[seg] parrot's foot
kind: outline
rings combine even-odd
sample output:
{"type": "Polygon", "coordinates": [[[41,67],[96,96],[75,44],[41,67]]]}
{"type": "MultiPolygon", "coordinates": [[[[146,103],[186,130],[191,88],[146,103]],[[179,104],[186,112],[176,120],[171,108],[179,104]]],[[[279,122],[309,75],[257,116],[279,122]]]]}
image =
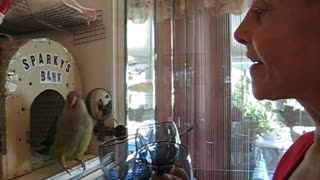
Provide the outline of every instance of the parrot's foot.
{"type": "Polygon", "coordinates": [[[68,166],[63,163],[61,163],[62,166],[65,171],[71,176],[71,172],[70,174],[69,170],[73,170],[72,169],[68,167],[68,166]]]}
{"type": "Polygon", "coordinates": [[[71,176],[71,174],[68,169],[70,169],[70,170],[72,169],[66,166],[65,166],[63,167],[66,172],[71,176]]]}
{"type": "Polygon", "coordinates": [[[78,161],[78,164],[81,164],[82,168],[83,166],[83,171],[87,170],[86,169],[85,163],[80,159],[77,158],[74,160],[78,161]]]}

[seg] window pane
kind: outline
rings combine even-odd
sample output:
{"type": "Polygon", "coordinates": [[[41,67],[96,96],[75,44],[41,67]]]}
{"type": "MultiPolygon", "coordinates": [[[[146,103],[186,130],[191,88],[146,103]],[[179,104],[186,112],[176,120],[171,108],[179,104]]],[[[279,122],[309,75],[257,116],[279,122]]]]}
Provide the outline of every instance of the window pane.
{"type": "Polygon", "coordinates": [[[154,121],[155,117],[155,107],[154,84],[154,35],[153,20],[147,20],[143,23],[135,23],[131,20],[127,20],[127,73],[126,77],[127,91],[126,90],[127,98],[127,124],[129,128],[129,134],[135,133],[135,128],[145,121],[154,121]]]}

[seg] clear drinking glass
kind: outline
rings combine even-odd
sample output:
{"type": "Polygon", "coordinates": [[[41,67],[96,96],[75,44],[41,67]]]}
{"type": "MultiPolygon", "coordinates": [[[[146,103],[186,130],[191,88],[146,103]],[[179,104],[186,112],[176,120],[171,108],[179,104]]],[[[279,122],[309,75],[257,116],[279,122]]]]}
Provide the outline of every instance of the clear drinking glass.
{"type": "Polygon", "coordinates": [[[136,134],[108,141],[99,146],[99,154],[102,171],[106,180],[145,180],[154,179],[154,177],[160,176],[164,173],[168,173],[173,168],[182,168],[186,173],[188,177],[193,178],[191,163],[191,159],[185,146],[181,145],[181,142],[179,133],[175,123],[170,121],[171,122],[164,122],[146,125],[138,128],[136,134]]]}
{"type": "Polygon", "coordinates": [[[162,122],[150,124],[137,128],[136,139],[136,146],[137,150],[143,146],[150,143],[166,141],[167,142],[181,143],[181,141],[179,133],[176,125],[174,121],[169,121],[165,122],[162,122]]]}
{"type": "MultiPolygon", "coordinates": [[[[193,180],[193,175],[191,159],[187,149],[184,145],[172,142],[164,141],[156,142],[147,144],[143,146],[137,151],[136,162],[139,162],[136,168],[141,169],[148,169],[148,171],[145,171],[140,174],[140,178],[142,176],[147,177],[142,173],[148,172],[149,179],[159,179],[165,173],[169,174],[172,169],[178,168],[183,170],[184,178],[182,179],[188,179],[193,180]]],[[[138,179],[136,175],[134,179],[138,179]]]]}
{"type": "Polygon", "coordinates": [[[150,176],[151,172],[150,168],[142,166],[138,168],[135,163],[136,157],[136,150],[135,143],[136,135],[131,135],[124,138],[116,139],[106,142],[100,145],[99,148],[100,165],[103,172],[106,180],[132,180],[135,174],[136,177],[150,176]],[[142,176],[139,175],[142,174],[142,176]]]}

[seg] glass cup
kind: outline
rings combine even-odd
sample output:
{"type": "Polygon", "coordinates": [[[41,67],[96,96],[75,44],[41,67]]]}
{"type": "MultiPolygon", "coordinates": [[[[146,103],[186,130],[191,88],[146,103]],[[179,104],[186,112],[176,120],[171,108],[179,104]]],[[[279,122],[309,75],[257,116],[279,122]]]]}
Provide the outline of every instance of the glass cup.
{"type": "Polygon", "coordinates": [[[136,138],[136,146],[137,150],[143,146],[150,143],[166,141],[167,142],[181,143],[179,132],[176,125],[174,121],[166,121],[168,122],[163,122],[150,124],[137,128],[136,138]]]}
{"type": "MultiPolygon", "coordinates": [[[[169,174],[173,171],[172,170],[176,168],[180,169],[183,173],[182,172],[183,179],[188,179],[193,180],[193,175],[191,158],[186,147],[184,145],[172,142],[164,141],[160,142],[156,142],[147,144],[143,146],[137,151],[136,160],[136,166],[133,168],[142,169],[148,169],[148,171],[141,172],[140,177],[142,176],[144,177],[148,176],[148,179],[161,179],[164,173],[169,174]],[[147,174],[143,174],[146,172],[147,174]]],[[[133,175],[135,180],[141,180],[137,175],[133,175]]]]}
{"type": "MultiPolygon", "coordinates": [[[[99,147],[99,151],[100,165],[106,180],[132,180],[134,175],[139,175],[145,169],[139,168],[135,168],[136,152],[135,142],[136,136],[131,134],[130,136],[124,137],[117,139],[111,140],[100,145],[99,147]],[[134,172],[135,169],[138,172],[134,172]]],[[[148,174],[147,172],[143,172],[143,174],[148,174]]]]}

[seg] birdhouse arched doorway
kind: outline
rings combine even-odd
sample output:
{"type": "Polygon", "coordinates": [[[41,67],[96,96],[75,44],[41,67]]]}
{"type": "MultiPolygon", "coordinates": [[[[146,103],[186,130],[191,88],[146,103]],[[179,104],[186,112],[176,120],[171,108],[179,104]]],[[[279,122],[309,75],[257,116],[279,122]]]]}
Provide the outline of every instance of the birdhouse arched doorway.
{"type": "Polygon", "coordinates": [[[31,106],[30,111],[30,142],[32,154],[32,169],[36,169],[42,167],[46,162],[47,158],[46,158],[40,154],[47,154],[50,146],[53,141],[54,136],[50,136],[55,133],[56,123],[58,118],[65,104],[65,100],[63,96],[58,92],[54,90],[48,89],[40,93],[34,100],[31,106]]]}

